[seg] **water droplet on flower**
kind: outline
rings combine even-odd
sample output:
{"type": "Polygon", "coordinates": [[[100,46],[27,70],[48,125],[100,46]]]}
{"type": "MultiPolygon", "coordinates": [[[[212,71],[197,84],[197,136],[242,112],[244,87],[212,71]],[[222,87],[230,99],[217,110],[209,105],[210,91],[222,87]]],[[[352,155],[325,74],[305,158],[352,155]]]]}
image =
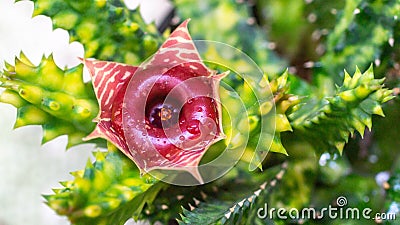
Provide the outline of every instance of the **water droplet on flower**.
{"type": "Polygon", "coordinates": [[[184,142],[185,138],[184,136],[180,136],[179,138],[182,142],[183,140],[184,142]]]}
{"type": "Polygon", "coordinates": [[[202,112],[203,111],[202,107],[198,107],[197,110],[198,112],[202,112]]]}
{"type": "Polygon", "coordinates": [[[191,134],[195,134],[199,133],[200,129],[199,131],[199,122],[198,120],[194,120],[189,122],[188,123],[186,127],[186,128],[191,134]]]}
{"type": "Polygon", "coordinates": [[[190,99],[186,101],[188,102],[186,103],[190,104],[194,101],[191,99],[190,99]]]}

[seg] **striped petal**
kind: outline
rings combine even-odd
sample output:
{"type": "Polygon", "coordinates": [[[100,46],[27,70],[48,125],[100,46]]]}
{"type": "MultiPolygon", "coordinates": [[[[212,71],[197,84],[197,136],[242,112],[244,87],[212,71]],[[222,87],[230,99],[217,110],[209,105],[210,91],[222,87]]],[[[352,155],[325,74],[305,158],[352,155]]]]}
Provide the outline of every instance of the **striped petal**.
{"type": "Polygon", "coordinates": [[[122,128],[122,119],[121,114],[118,114],[118,108],[122,107],[123,98],[128,84],[133,75],[136,71],[137,67],[119,63],[86,59],[84,59],[83,62],[92,78],[92,83],[99,105],[99,113],[95,120],[97,122],[97,126],[91,134],[85,138],[87,140],[97,138],[103,138],[111,142],[132,159],[129,150],[127,146],[122,128]]]}

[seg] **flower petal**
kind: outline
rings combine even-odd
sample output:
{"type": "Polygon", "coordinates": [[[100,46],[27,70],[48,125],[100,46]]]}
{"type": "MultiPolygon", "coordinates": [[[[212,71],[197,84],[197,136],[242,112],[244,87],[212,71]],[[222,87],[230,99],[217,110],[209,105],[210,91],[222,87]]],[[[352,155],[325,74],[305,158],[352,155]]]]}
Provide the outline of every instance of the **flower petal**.
{"type": "Polygon", "coordinates": [[[95,60],[84,59],[83,62],[92,78],[92,83],[100,108],[99,113],[95,120],[97,125],[94,131],[90,135],[85,138],[87,140],[97,138],[103,138],[108,140],[124,152],[128,157],[132,158],[127,147],[123,131],[116,124],[116,116],[113,111],[117,102],[121,102],[127,86],[130,80],[137,69],[137,67],[119,63],[95,60]]]}
{"type": "MultiPolygon", "coordinates": [[[[197,49],[193,42],[188,30],[187,26],[190,19],[187,19],[177,27],[163,44],[158,51],[146,65],[142,65],[142,67],[150,67],[155,66],[159,68],[166,69],[170,69],[178,65],[185,65],[189,67],[198,69],[198,71],[202,71],[201,76],[209,76],[214,73],[205,66],[202,62],[201,58],[197,49]]],[[[165,71],[160,71],[160,74],[165,71]]]]}

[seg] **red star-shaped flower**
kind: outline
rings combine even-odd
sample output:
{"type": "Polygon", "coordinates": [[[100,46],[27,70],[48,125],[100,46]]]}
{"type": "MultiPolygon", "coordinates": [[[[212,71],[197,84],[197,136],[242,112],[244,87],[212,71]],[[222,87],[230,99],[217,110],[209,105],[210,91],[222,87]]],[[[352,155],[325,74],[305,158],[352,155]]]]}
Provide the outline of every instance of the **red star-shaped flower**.
{"type": "Polygon", "coordinates": [[[116,146],[138,166],[142,172],[148,172],[154,169],[186,170],[201,182],[202,180],[197,168],[203,155],[210,146],[224,137],[221,121],[221,108],[218,92],[219,82],[225,74],[218,74],[204,65],[187,29],[189,20],[185,20],[168,38],[155,55],[138,67],[119,63],[86,59],[82,61],[88,69],[92,78],[93,87],[100,106],[100,112],[96,119],[97,125],[95,129],[86,139],[99,138],[105,138],[116,146]]]}

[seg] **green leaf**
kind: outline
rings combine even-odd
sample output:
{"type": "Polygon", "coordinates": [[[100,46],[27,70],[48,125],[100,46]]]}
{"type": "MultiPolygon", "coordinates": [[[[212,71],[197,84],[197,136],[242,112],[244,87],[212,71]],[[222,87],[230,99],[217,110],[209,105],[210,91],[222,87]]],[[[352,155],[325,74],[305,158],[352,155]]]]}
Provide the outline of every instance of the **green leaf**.
{"type": "Polygon", "coordinates": [[[16,128],[29,125],[41,125],[43,129],[43,136],[42,143],[45,143],[61,135],[68,135],[68,147],[83,143],[82,138],[86,136],[93,130],[95,125],[92,121],[96,116],[98,112],[98,107],[96,99],[90,84],[83,82],[82,74],[83,66],[80,65],[70,69],[63,70],[58,68],[54,62],[52,56],[44,57],[39,65],[35,66],[22,54],[15,62],[15,66],[7,65],[6,71],[0,72],[0,86],[6,89],[0,96],[0,102],[11,104],[17,108],[17,118],[14,127],[16,128]]]}
{"type": "Polygon", "coordinates": [[[109,152],[96,152],[96,159],[94,163],[89,162],[84,170],[71,173],[75,179],[71,181],[61,182],[64,188],[54,190],[54,194],[45,196],[48,205],[59,214],[67,216],[72,224],[81,225],[93,224],[106,225],[122,225],[131,217],[138,218],[146,205],[151,205],[157,195],[166,185],[148,176],[141,176],[134,164],[117,149],[113,146],[109,146],[109,152]]]}

